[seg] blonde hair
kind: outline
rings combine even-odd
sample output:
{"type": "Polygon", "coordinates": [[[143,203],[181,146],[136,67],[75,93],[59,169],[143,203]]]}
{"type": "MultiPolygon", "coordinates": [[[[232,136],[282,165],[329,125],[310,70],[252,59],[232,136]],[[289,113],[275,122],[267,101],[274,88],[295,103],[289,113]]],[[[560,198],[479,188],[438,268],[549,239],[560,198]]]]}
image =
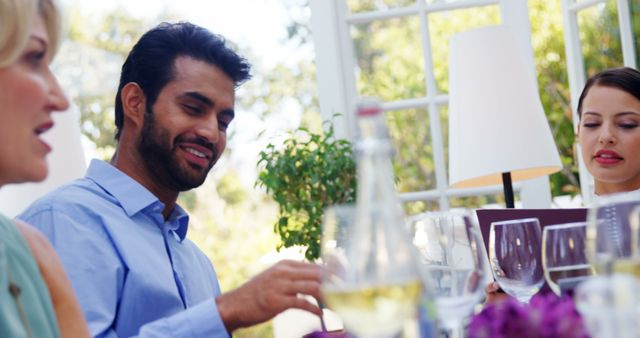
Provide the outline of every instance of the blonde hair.
{"type": "Polygon", "coordinates": [[[50,55],[53,56],[57,50],[60,39],[60,17],[55,0],[0,0],[0,68],[9,65],[15,61],[23,50],[28,41],[31,30],[38,15],[43,19],[48,34],[50,55]]]}

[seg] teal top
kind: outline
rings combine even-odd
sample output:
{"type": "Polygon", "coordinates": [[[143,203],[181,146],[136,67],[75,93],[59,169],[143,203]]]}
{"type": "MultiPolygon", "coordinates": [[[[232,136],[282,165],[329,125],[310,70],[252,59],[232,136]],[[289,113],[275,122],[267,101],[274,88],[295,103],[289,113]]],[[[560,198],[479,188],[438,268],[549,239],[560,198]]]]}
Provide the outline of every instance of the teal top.
{"type": "Polygon", "coordinates": [[[25,338],[37,338],[44,337],[59,338],[60,335],[49,292],[41,276],[37,264],[27,243],[13,222],[0,214],[0,337],[25,338]]]}

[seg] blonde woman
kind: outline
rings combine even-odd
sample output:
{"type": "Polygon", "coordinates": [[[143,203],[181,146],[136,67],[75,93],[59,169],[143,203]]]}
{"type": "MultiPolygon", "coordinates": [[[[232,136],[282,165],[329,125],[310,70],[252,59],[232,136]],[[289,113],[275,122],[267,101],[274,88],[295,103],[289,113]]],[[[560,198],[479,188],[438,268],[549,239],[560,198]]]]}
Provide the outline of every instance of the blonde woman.
{"type": "MultiPolygon", "coordinates": [[[[49,63],[56,50],[59,38],[57,7],[52,0],[0,0],[0,186],[12,183],[43,181],[47,174],[46,155],[51,149],[39,136],[52,127],[51,112],[66,110],[68,103],[49,68],[49,63]]],[[[45,237],[28,225],[11,221],[0,214],[0,337],[62,337],[67,338],[88,337],[89,333],[69,281],[55,252],[45,237]]]]}

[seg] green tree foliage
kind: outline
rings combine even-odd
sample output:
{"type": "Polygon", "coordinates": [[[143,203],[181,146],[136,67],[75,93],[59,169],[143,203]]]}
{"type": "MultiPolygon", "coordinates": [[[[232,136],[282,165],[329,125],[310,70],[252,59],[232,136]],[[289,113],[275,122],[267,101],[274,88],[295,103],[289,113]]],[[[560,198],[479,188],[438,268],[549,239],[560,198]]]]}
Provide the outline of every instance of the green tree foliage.
{"type": "Polygon", "coordinates": [[[632,1],[630,4],[630,15],[631,17],[635,42],[636,60],[636,65],[640,65],[640,2],[636,1],[632,1]]]}
{"type": "Polygon", "coordinates": [[[98,156],[107,159],[111,156],[115,148],[114,101],[120,68],[126,56],[134,44],[149,25],[146,21],[132,17],[124,9],[117,9],[98,17],[88,16],[77,9],[71,11],[68,38],[75,49],[68,52],[79,54],[80,63],[72,66],[83,68],[79,70],[82,74],[79,78],[80,83],[73,83],[78,87],[83,86],[73,96],[74,102],[78,107],[81,113],[81,130],[83,135],[95,145],[98,156]]]}
{"type": "MultiPolygon", "coordinates": [[[[188,206],[190,217],[189,238],[206,253],[215,266],[222,292],[227,292],[239,286],[275,262],[276,258],[269,258],[268,253],[273,252],[278,240],[269,225],[270,221],[276,218],[277,210],[273,203],[265,203],[266,197],[262,194],[251,194],[235,183],[240,179],[231,171],[212,174],[201,187],[190,192],[181,194],[179,203],[184,206],[188,206]]],[[[234,338],[273,337],[271,323],[268,323],[234,332],[234,338]]]]}
{"type": "Polygon", "coordinates": [[[258,164],[261,168],[257,184],[265,188],[267,193],[276,201],[279,207],[279,217],[274,226],[274,230],[280,237],[281,241],[278,247],[306,246],[305,257],[312,261],[320,256],[320,241],[322,230],[322,216],[325,208],[330,205],[352,202],[355,200],[355,188],[356,182],[355,165],[351,143],[345,140],[335,139],[333,133],[333,125],[329,124],[327,131],[322,133],[313,133],[304,128],[299,128],[286,139],[282,148],[269,144],[266,150],[261,152],[258,164]]]}
{"type": "Polygon", "coordinates": [[[226,205],[233,207],[241,203],[247,199],[248,192],[244,188],[242,183],[239,177],[232,171],[227,171],[218,181],[216,187],[219,196],[224,200],[226,205]]]}
{"type": "Polygon", "coordinates": [[[70,40],[81,42],[87,45],[113,53],[125,56],[129,53],[134,44],[143,33],[148,24],[145,20],[134,18],[122,8],[118,8],[113,11],[108,12],[96,22],[91,21],[92,17],[85,17],[82,13],[77,10],[72,12],[71,25],[68,32],[70,40]]]}
{"type": "Polygon", "coordinates": [[[560,156],[563,167],[561,172],[551,175],[550,179],[553,196],[564,194],[575,194],[579,192],[579,184],[573,151],[574,135],[571,119],[572,110],[568,85],[563,33],[562,13],[559,2],[551,2],[536,0],[529,2],[530,17],[532,32],[532,42],[538,77],[539,94],[551,128],[560,156]]]}

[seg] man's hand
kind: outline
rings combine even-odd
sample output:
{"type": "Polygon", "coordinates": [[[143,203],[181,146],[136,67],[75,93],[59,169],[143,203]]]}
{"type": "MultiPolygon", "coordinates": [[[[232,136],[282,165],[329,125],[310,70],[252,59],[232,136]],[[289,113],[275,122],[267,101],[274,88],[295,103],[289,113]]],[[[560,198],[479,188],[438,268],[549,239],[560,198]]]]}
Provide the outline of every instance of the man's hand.
{"type": "Polygon", "coordinates": [[[306,310],[319,316],[323,315],[321,309],[298,295],[308,295],[320,299],[321,269],[318,265],[287,260],[283,260],[256,276],[240,287],[227,293],[221,295],[215,300],[222,320],[230,333],[239,328],[254,325],[269,320],[284,310],[295,308],[306,310]]]}

